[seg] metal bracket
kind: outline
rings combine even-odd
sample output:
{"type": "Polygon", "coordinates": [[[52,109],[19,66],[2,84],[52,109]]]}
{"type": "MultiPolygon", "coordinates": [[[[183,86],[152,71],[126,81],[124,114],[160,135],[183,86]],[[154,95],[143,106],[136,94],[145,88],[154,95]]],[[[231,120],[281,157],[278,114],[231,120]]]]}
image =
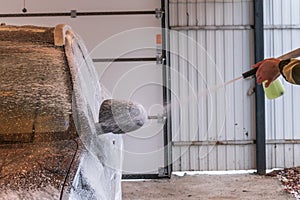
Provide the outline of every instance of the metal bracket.
{"type": "Polygon", "coordinates": [[[71,10],[70,15],[71,13],[70,17],[71,15],[71,18],[77,18],[77,11],[75,10],[71,10]]]}
{"type": "Polygon", "coordinates": [[[249,96],[250,96],[255,93],[256,87],[254,86],[252,86],[248,89],[247,94],[249,96]]]}
{"type": "Polygon", "coordinates": [[[161,167],[159,168],[158,169],[158,177],[166,177],[167,175],[167,169],[165,167],[161,167]]]}
{"type": "Polygon", "coordinates": [[[156,8],[155,11],[155,16],[157,19],[161,19],[163,14],[164,14],[164,11],[160,8],[156,8]]]}
{"type": "Polygon", "coordinates": [[[161,56],[156,56],[156,64],[163,64],[165,60],[165,58],[161,56]]]}
{"type": "Polygon", "coordinates": [[[148,119],[152,120],[156,119],[154,120],[157,120],[158,123],[164,124],[167,118],[166,115],[162,114],[159,114],[155,116],[148,116],[148,119]]]}

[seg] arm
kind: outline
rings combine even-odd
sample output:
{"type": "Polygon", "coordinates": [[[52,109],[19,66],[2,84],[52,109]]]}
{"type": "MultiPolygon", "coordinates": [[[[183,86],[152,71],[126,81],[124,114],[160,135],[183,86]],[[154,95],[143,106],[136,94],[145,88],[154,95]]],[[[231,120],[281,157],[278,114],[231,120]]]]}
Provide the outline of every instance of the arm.
{"type": "Polygon", "coordinates": [[[257,83],[260,84],[265,81],[267,81],[266,86],[267,87],[269,86],[271,82],[275,80],[280,74],[289,82],[293,84],[297,84],[300,85],[300,60],[296,59],[290,59],[282,60],[274,58],[269,58],[271,59],[266,59],[260,62],[256,63],[253,67],[258,67],[256,74],[257,79],[257,83]]]}
{"type": "Polygon", "coordinates": [[[288,60],[284,60],[280,61],[279,66],[279,68],[280,72],[287,81],[293,84],[297,84],[300,85],[300,60],[296,59],[286,59],[288,60]]]}

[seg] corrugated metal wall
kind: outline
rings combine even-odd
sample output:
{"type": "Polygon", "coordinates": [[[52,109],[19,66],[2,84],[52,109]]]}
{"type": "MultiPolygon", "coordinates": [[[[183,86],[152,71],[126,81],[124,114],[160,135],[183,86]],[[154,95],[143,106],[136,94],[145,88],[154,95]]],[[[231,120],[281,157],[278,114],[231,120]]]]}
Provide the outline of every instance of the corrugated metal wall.
{"type": "Polygon", "coordinates": [[[255,146],[253,142],[255,138],[255,114],[254,95],[248,95],[248,90],[252,88],[255,80],[239,80],[226,86],[221,85],[226,82],[240,76],[245,71],[249,70],[254,61],[253,5],[252,1],[246,0],[170,0],[171,54],[172,123],[173,145],[172,151],[174,171],[193,170],[228,170],[251,169],[255,168],[255,146]]]}
{"type": "MultiPolygon", "coordinates": [[[[284,96],[273,101],[266,101],[266,112],[267,122],[266,131],[268,144],[267,147],[267,168],[299,166],[300,164],[300,86],[294,86],[282,80],[286,91],[284,96]]],[[[265,57],[276,57],[300,46],[300,1],[296,0],[264,0],[264,12],[265,34],[265,57]]]]}

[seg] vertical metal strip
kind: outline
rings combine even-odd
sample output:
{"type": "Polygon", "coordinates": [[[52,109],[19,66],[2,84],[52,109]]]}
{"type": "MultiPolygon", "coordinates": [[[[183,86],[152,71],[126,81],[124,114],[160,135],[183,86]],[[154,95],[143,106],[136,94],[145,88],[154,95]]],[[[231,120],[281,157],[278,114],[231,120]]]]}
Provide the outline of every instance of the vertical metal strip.
{"type": "MultiPolygon", "coordinates": [[[[265,100],[264,93],[263,89],[261,85],[256,85],[256,91],[255,95],[256,99],[256,162],[257,172],[260,176],[266,174],[266,146],[265,135],[266,137],[265,128],[265,100]]],[[[264,41],[263,18],[263,0],[254,0],[254,26],[255,48],[255,62],[258,62],[264,59],[264,41]]]]}
{"type": "Polygon", "coordinates": [[[163,63],[163,104],[165,109],[166,121],[164,127],[164,157],[165,175],[169,177],[171,177],[172,169],[172,156],[171,152],[172,146],[172,138],[171,111],[170,106],[169,106],[171,102],[170,83],[170,50],[169,23],[169,0],[161,0],[161,7],[164,12],[162,16],[161,22],[162,28],[162,55],[165,60],[163,63]]]}

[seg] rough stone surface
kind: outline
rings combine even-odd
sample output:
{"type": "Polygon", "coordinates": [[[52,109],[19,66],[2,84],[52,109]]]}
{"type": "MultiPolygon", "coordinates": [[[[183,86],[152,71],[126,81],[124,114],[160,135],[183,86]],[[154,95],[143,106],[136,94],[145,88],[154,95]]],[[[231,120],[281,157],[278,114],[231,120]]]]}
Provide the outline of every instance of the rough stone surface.
{"type": "Polygon", "coordinates": [[[38,197],[41,199],[43,198],[52,199],[59,199],[60,194],[62,189],[72,161],[77,149],[76,141],[72,140],[63,140],[54,142],[40,143],[12,144],[0,145],[0,157],[2,158],[0,164],[0,200],[5,199],[9,200],[14,199],[34,199],[38,197]],[[52,198],[48,198],[50,194],[52,198]]]}
{"type": "Polygon", "coordinates": [[[50,27],[40,27],[28,25],[26,26],[17,26],[5,25],[1,25],[0,28],[0,40],[3,41],[25,42],[37,43],[42,44],[54,44],[54,40],[53,33],[54,28],[50,27]]]}
{"type": "Polygon", "coordinates": [[[62,134],[68,130],[70,122],[69,117],[71,113],[71,93],[72,89],[69,71],[66,61],[63,47],[58,48],[53,45],[53,28],[36,28],[29,26],[20,27],[4,26],[0,26],[0,122],[0,142],[30,142],[35,139],[35,134],[44,133],[62,132],[62,134]]]}

